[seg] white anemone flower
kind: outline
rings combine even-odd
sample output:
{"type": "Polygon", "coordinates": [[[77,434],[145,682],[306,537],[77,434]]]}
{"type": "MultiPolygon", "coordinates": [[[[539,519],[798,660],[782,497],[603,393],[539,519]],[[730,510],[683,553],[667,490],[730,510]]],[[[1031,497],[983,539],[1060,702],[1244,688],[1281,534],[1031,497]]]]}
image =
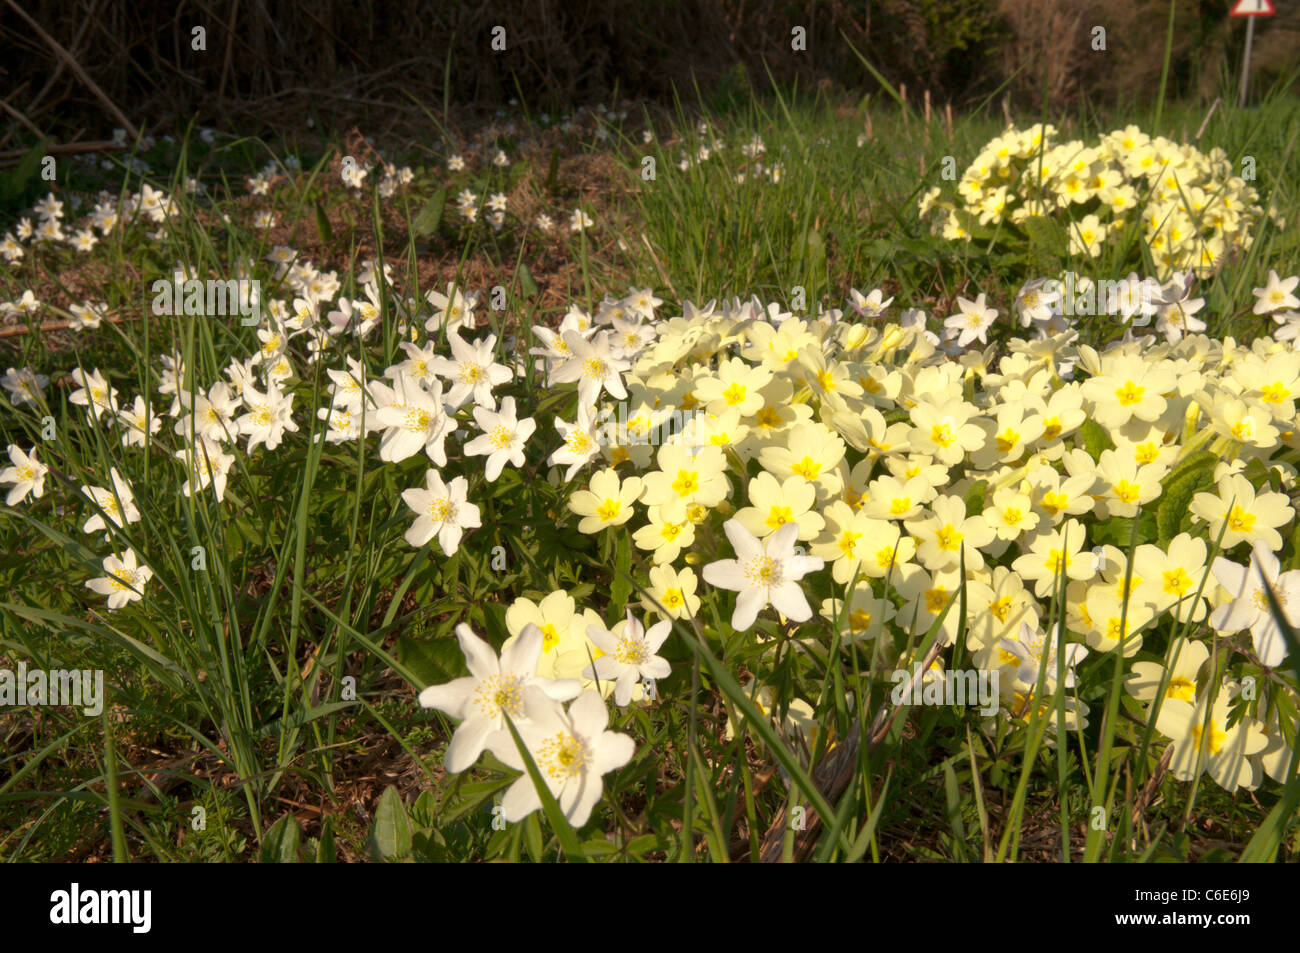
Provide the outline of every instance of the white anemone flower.
{"type": "MultiPolygon", "coordinates": [[[[602,775],[628,764],[634,754],[635,744],[629,735],[607,731],[608,712],[600,694],[590,689],[578,697],[566,710],[536,687],[524,693],[524,706],[527,722],[515,725],[543,779],[568,821],[576,827],[584,826],[603,793],[602,775]]],[[[518,822],[541,806],[540,795],[526,771],[508,790],[502,800],[503,814],[507,822],[518,822]]],[[[507,729],[494,735],[492,751],[505,764],[518,770],[524,770],[523,760],[507,729]]]]}
{"type": "Polygon", "coordinates": [[[509,367],[493,362],[493,351],[497,340],[495,335],[489,335],[485,340],[465,342],[456,332],[448,332],[453,358],[436,357],[429,363],[432,370],[449,381],[450,387],[444,399],[450,410],[456,411],[472,397],[476,405],[492,409],[496,406],[491,389],[507,382],[514,376],[509,367]]]}
{"type": "Polygon", "coordinates": [[[403,491],[402,498],[409,508],[417,514],[417,518],[405,535],[406,541],[415,548],[423,547],[436,534],[445,555],[454,555],[458,548],[464,529],[481,527],[480,509],[467,501],[467,482],[464,476],[455,477],[449,484],[445,483],[436,469],[427,470],[425,488],[411,488],[403,491]]]}
{"type": "Polygon", "coordinates": [[[536,424],[533,418],[517,419],[514,397],[507,397],[502,400],[500,413],[475,406],[473,410],[475,421],[483,432],[480,436],[464,444],[464,452],[467,456],[486,455],[485,475],[488,482],[495,482],[508,462],[517,468],[523,466],[524,460],[523,446],[535,430],[536,424]]]}
{"type": "Polygon", "coordinates": [[[107,605],[110,610],[120,609],[130,602],[142,599],[144,585],[152,578],[153,572],[149,567],[138,563],[137,557],[133,550],[127,549],[121,558],[110,554],[102,563],[107,576],[86,581],[86,586],[93,591],[108,597],[107,605]]]}
{"type": "Polygon", "coordinates": [[[671,620],[663,620],[646,631],[629,608],[624,626],[617,633],[597,625],[587,626],[587,637],[604,653],[583,671],[583,678],[615,681],[614,700],[620,706],[627,706],[632,699],[634,688],[639,681],[662,679],[671,673],[670,664],[656,653],[671,632],[671,620]]]}
{"type": "Polygon", "coordinates": [[[12,485],[4,504],[11,507],[24,500],[29,494],[38,499],[44,495],[44,481],[49,468],[37,460],[35,447],[28,453],[24,453],[18,445],[12,443],[8,448],[9,459],[13,465],[0,471],[0,485],[12,485]]]}
{"type": "Polygon", "coordinates": [[[83,486],[83,494],[103,512],[95,512],[83,526],[83,532],[90,533],[105,529],[107,525],[106,520],[119,528],[126,524],[133,523],[141,519],[141,514],[134,504],[132,489],[116,468],[112,468],[110,474],[112,490],[97,486],[83,486]]]}
{"type": "Polygon", "coordinates": [[[812,615],[812,610],[797,581],[810,572],[822,569],[825,563],[821,557],[795,555],[794,549],[799,529],[796,522],[786,523],[763,544],[739,520],[730,519],[723,527],[736,552],[737,559],[716,561],[704,567],[702,578],[712,586],[739,592],[731,623],[734,629],[742,631],[753,627],[759,611],[770,604],[784,616],[795,622],[807,621],[812,615]]]}
{"type": "Polygon", "coordinates": [[[547,700],[565,701],[579,695],[580,683],[575,679],[553,680],[540,677],[535,673],[542,650],[543,634],[536,625],[529,624],[513,644],[503,647],[499,659],[487,642],[475,635],[469,626],[462,623],[455,628],[470,674],[445,684],[426,687],[418,697],[422,707],[435,708],[461,720],[444,755],[444,767],[451,772],[461,772],[472,766],[485,749],[490,738],[504,727],[503,713],[507,713],[518,726],[525,720],[524,693],[530,686],[540,691],[547,700]]]}

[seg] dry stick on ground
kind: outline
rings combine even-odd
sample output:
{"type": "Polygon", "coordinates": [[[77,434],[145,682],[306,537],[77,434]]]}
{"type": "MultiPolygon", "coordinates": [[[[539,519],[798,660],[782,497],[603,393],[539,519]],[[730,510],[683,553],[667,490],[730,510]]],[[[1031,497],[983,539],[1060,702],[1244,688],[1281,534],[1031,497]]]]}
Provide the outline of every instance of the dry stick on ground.
{"type": "Polygon", "coordinates": [[[673,295],[674,300],[681,300],[657,255],[654,251],[645,233],[641,232],[640,236],[644,244],[652,258],[660,275],[665,284],[673,295]]]}
{"type": "Polygon", "coordinates": [[[8,100],[0,100],[0,107],[16,121],[33,133],[41,140],[45,140],[47,138],[43,132],[25,115],[20,111],[10,105],[8,100]]]}
{"type": "MultiPolygon", "coordinates": [[[[41,151],[45,156],[64,154],[80,154],[118,150],[126,147],[110,141],[86,141],[44,146],[41,151]]],[[[12,167],[20,165],[23,157],[28,154],[31,150],[8,150],[0,153],[0,169],[12,167]]]]}
{"type": "Polygon", "coordinates": [[[1174,747],[1171,743],[1166,749],[1161,759],[1152,775],[1134,803],[1131,823],[1134,828],[1139,824],[1146,809],[1155,793],[1164,779],[1172,760],[1174,747]]]}
{"type": "Polygon", "coordinates": [[[133,142],[139,138],[139,131],[94,81],[89,76],[71,54],[55,40],[24,10],[13,0],[5,0],[8,4],[54,52],[58,59],[64,62],[73,73],[104,106],[126,131],[133,142]]]}
{"type": "MultiPolygon", "coordinates": [[[[74,56],[80,46],[86,30],[91,24],[97,22],[98,18],[96,8],[97,4],[93,1],[83,16],[69,49],[74,56]]],[[[28,112],[36,115],[36,108],[61,75],[65,67],[64,61],[60,60],[56,65],[43,87],[27,105],[28,112]]]]}
{"type": "Polygon", "coordinates": [[[1193,139],[1194,142],[1198,142],[1205,130],[1211,118],[1221,101],[1221,97],[1216,97],[1199,127],[1193,139]]]}
{"type": "Polygon", "coordinates": [[[219,84],[216,97],[218,102],[223,99],[232,59],[233,45],[239,7],[239,0],[234,0],[232,7],[231,18],[227,33],[227,38],[219,84]]]}
{"type": "MultiPolygon", "coordinates": [[[[87,153],[125,149],[125,146],[110,140],[85,141],[46,145],[42,150],[45,154],[54,155],[87,153]]],[[[23,149],[0,151],[0,160],[21,158],[31,150],[23,149]]]]}
{"type": "MultiPolygon", "coordinates": [[[[0,329],[0,339],[26,334],[35,331],[39,333],[66,329],[72,327],[74,323],[71,319],[44,323],[34,328],[28,325],[22,324],[0,329]]],[[[116,315],[105,316],[100,320],[115,324],[131,320],[138,320],[145,315],[127,317],[116,315]]]]}
{"type": "MultiPolygon", "coordinates": [[[[855,718],[844,742],[828,752],[812,773],[812,780],[829,804],[834,806],[848,786],[856,769],[859,740],[859,720],[855,718]]],[[[781,862],[785,833],[788,826],[788,804],[778,811],[764,836],[759,859],[765,863],[781,862]]],[[[823,821],[814,808],[810,806],[805,809],[805,828],[796,834],[793,859],[802,860],[811,852],[823,821]]],[[[885,702],[878,712],[868,733],[865,752],[868,756],[884,738],[901,708],[885,702]]],[[[945,646],[937,638],[908,684],[908,695],[923,678],[945,646]]]]}

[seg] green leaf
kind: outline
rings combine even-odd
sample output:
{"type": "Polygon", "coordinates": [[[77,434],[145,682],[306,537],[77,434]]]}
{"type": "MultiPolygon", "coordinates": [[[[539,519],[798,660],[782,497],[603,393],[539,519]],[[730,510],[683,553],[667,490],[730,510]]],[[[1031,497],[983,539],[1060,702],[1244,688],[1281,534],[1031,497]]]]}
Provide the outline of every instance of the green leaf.
{"type": "Polygon", "coordinates": [[[558,150],[553,149],[551,154],[547,176],[545,182],[545,186],[548,191],[553,192],[557,189],[558,183],[558,150]]]}
{"type": "Polygon", "coordinates": [[[418,828],[430,828],[435,827],[438,819],[437,806],[437,799],[431,790],[424,790],[412,805],[409,815],[414,826],[418,828]]]}
{"type": "Polygon", "coordinates": [[[538,288],[526,265],[520,262],[517,271],[517,277],[520,296],[526,298],[531,298],[537,295],[538,288]]]}
{"type": "Polygon", "coordinates": [[[322,822],[322,828],[316,851],[316,863],[336,863],[338,858],[336,846],[330,817],[325,817],[322,822]]]}
{"type": "Polygon", "coordinates": [[[985,508],[988,485],[987,480],[981,479],[972,484],[965,494],[964,500],[967,516],[976,516],[982,513],[985,508]]]}
{"type": "Polygon", "coordinates": [[[448,682],[467,673],[458,640],[448,637],[430,640],[419,640],[403,637],[398,642],[398,661],[422,681],[417,688],[448,682]]]}
{"type": "Polygon", "coordinates": [[[445,189],[440,188],[425,205],[414,220],[411,227],[412,234],[416,237],[424,237],[435,232],[440,222],[445,205],[446,197],[445,189]]]}
{"type": "Polygon", "coordinates": [[[610,606],[616,618],[623,615],[632,586],[630,575],[630,534],[625,532],[617,534],[615,564],[617,569],[610,589],[610,606]]]}
{"type": "Polygon", "coordinates": [[[295,816],[291,813],[286,813],[264,834],[260,854],[260,862],[265,863],[299,863],[298,851],[301,833],[295,816]]]}
{"type": "Polygon", "coordinates": [[[18,164],[12,170],[0,173],[0,206],[8,206],[25,193],[31,184],[39,184],[36,176],[46,154],[44,144],[37,144],[21,158],[18,164]]]}
{"type": "Polygon", "coordinates": [[[544,844],[540,821],[537,814],[533,813],[524,820],[524,830],[525,846],[530,856],[534,862],[540,863],[543,858],[544,844]]]}
{"type": "Polygon", "coordinates": [[[413,845],[413,832],[410,819],[395,786],[389,785],[380,797],[367,847],[369,855],[375,860],[393,860],[409,855],[413,845]]]}
{"type": "Polygon", "coordinates": [[[440,826],[445,827],[480,807],[497,792],[509,785],[512,779],[507,777],[494,780],[464,783],[455,788],[452,794],[443,805],[439,816],[440,826]]]}
{"type": "Polygon", "coordinates": [[[1098,460],[1103,450],[1114,449],[1114,444],[1109,435],[1097,422],[1089,418],[1084,421],[1079,431],[1086,450],[1094,460],[1098,460]]]}
{"type": "Polygon", "coordinates": [[[1203,466],[1180,469],[1176,477],[1164,488],[1157,507],[1156,518],[1159,545],[1166,550],[1171,539],[1182,531],[1184,520],[1189,518],[1188,508],[1195,494],[1213,484],[1212,461],[1203,466]]]}
{"type": "Polygon", "coordinates": [[[1025,221],[1023,226],[1029,238],[1031,256],[1040,270],[1050,274],[1059,269],[1060,261],[1066,256],[1068,248],[1068,235],[1062,225],[1056,219],[1042,216],[1032,216],[1025,221]]]}
{"type": "MultiPolygon", "coordinates": [[[[1112,517],[1095,525],[1091,534],[1091,542],[1096,545],[1110,544],[1126,551],[1134,537],[1134,518],[1120,517],[1112,517]]],[[[1156,515],[1148,508],[1137,516],[1136,545],[1155,542],[1159,534],[1156,515]]]]}
{"type": "Polygon", "coordinates": [[[331,225],[322,202],[318,200],[315,207],[316,222],[318,230],[322,243],[326,245],[332,245],[334,242],[334,237],[331,225]]]}

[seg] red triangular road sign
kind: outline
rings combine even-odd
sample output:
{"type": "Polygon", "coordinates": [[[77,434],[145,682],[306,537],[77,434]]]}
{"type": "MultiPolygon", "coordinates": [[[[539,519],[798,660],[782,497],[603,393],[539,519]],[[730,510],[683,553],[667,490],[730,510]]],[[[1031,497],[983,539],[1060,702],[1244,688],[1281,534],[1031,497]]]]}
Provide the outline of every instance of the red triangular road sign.
{"type": "Polygon", "coordinates": [[[1229,15],[1235,17],[1266,16],[1274,15],[1275,10],[1270,0],[1239,0],[1230,11],[1229,15]]]}

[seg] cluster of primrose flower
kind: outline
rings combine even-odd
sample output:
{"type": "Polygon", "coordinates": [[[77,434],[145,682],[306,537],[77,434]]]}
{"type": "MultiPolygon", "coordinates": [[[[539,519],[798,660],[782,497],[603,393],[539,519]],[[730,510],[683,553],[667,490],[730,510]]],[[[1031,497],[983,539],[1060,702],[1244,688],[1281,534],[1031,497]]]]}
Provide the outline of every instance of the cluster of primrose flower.
{"type": "MultiPolygon", "coordinates": [[[[945,196],[939,187],[930,188],[919,201],[920,215],[930,222],[932,232],[950,240],[972,241],[972,225],[1022,224],[1032,216],[1066,216],[1069,235],[1069,255],[1097,258],[1108,241],[1123,239],[1140,222],[1142,239],[1164,276],[1190,270],[1202,278],[1216,271],[1230,251],[1250,249],[1253,229],[1264,215],[1257,191],[1236,173],[1225,151],[1216,147],[1207,154],[1190,145],[1148,135],[1132,125],[1100,137],[1094,146],[1077,140],[1059,143],[1055,126],[1037,124],[1023,131],[1012,125],[985,146],[959,179],[955,196],[945,196]]],[[[1269,213],[1280,228],[1284,223],[1280,214],[1273,208],[1269,213]]]]}

